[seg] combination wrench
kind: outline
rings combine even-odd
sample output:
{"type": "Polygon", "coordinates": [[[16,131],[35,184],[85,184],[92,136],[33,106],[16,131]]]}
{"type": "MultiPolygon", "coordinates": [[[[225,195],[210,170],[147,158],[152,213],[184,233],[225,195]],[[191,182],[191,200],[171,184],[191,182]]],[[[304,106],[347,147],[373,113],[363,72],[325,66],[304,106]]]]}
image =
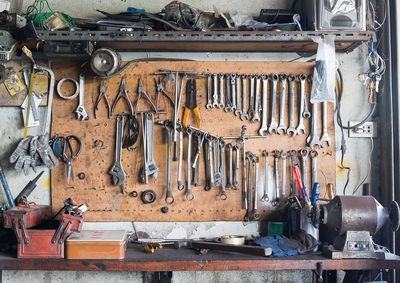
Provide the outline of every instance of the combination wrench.
{"type": "Polygon", "coordinates": [[[227,112],[231,112],[233,111],[232,106],[231,86],[230,81],[231,74],[226,74],[225,77],[225,106],[224,111],[227,112]]]}
{"type": "Polygon", "coordinates": [[[230,143],[229,143],[226,145],[228,149],[228,170],[229,174],[227,178],[225,179],[227,180],[226,185],[227,188],[231,188],[233,185],[233,145],[230,143]]]}
{"type": "Polygon", "coordinates": [[[220,169],[219,164],[220,166],[219,159],[219,139],[214,139],[213,144],[214,162],[214,180],[216,185],[219,185],[221,180],[221,172],[218,170],[220,169]]]}
{"type": "Polygon", "coordinates": [[[269,169],[268,158],[268,151],[264,150],[263,150],[262,154],[264,157],[265,164],[264,165],[264,193],[262,197],[261,196],[261,201],[264,202],[269,202],[268,189],[268,173],[269,169]]]}
{"type": "Polygon", "coordinates": [[[249,119],[249,115],[247,113],[247,75],[243,74],[242,76],[241,74],[242,88],[242,110],[240,114],[240,118],[242,121],[246,119],[247,120],[249,119]]]}
{"type": "Polygon", "coordinates": [[[297,185],[295,181],[295,177],[293,173],[293,169],[297,164],[296,162],[297,154],[296,150],[290,150],[288,153],[289,156],[291,160],[290,169],[289,171],[291,175],[292,176],[290,180],[291,180],[290,187],[291,188],[290,195],[296,195],[297,189],[297,185]]]}
{"type": "Polygon", "coordinates": [[[178,192],[179,191],[183,191],[184,189],[184,185],[182,182],[182,170],[183,152],[183,131],[181,126],[180,125],[177,129],[177,130],[179,133],[179,151],[178,166],[177,185],[178,192]]]}
{"type": "Polygon", "coordinates": [[[215,185],[213,173],[213,159],[212,161],[213,154],[212,145],[212,141],[210,136],[206,136],[205,138],[207,142],[206,143],[206,148],[205,161],[205,163],[206,183],[204,189],[205,191],[209,191],[213,187],[215,187],[215,185]]]}
{"type": "Polygon", "coordinates": [[[286,198],[286,165],[287,155],[286,151],[282,151],[281,153],[282,165],[282,180],[281,185],[282,189],[281,196],[282,198],[286,198]]]}
{"type": "Polygon", "coordinates": [[[271,76],[272,84],[272,101],[271,112],[270,117],[271,115],[270,124],[268,129],[268,133],[271,134],[275,131],[276,133],[277,129],[277,124],[275,118],[276,112],[276,108],[277,90],[278,77],[276,74],[272,74],[271,76]]]}
{"type": "Polygon", "coordinates": [[[318,109],[319,103],[315,103],[313,104],[312,105],[312,115],[311,120],[312,118],[311,124],[310,133],[306,140],[310,148],[312,149],[316,146],[318,146],[318,148],[321,148],[321,144],[319,138],[318,131],[319,133],[318,124],[318,109]]]}
{"type": "Polygon", "coordinates": [[[267,105],[268,85],[268,76],[264,76],[262,80],[262,112],[261,127],[259,130],[259,135],[263,136],[267,135],[268,131],[267,120],[267,105]]]}
{"type": "Polygon", "coordinates": [[[241,99],[240,92],[241,94],[240,83],[240,74],[233,75],[235,75],[236,97],[236,108],[235,113],[234,111],[235,116],[240,116],[242,112],[241,103],[241,99]]]}
{"type": "Polygon", "coordinates": [[[212,107],[214,108],[219,107],[218,96],[218,80],[217,82],[218,75],[216,74],[212,74],[213,80],[213,102],[212,107]]]}
{"type": "Polygon", "coordinates": [[[299,75],[300,87],[300,99],[299,120],[298,125],[296,129],[298,134],[304,134],[306,129],[305,129],[303,113],[304,112],[305,98],[305,87],[306,75],[302,74],[299,75]]]}
{"type": "Polygon", "coordinates": [[[207,74],[207,100],[206,109],[211,109],[213,107],[212,96],[212,76],[211,74],[207,74]]]}
{"type": "MultiPolygon", "coordinates": [[[[253,154],[250,152],[246,152],[246,156],[248,167],[247,174],[248,172],[247,181],[247,186],[245,194],[246,194],[246,200],[245,198],[246,204],[246,211],[245,220],[247,221],[251,219],[251,196],[252,178],[253,154]]],[[[246,166],[246,165],[247,164],[243,165],[246,166]]]]}
{"type": "Polygon", "coordinates": [[[195,134],[197,142],[196,144],[197,148],[194,160],[193,161],[192,168],[194,168],[193,184],[194,186],[198,186],[199,182],[199,158],[204,140],[205,136],[206,135],[202,134],[201,133],[196,131],[195,134]]]}
{"type": "Polygon", "coordinates": [[[317,162],[318,152],[314,150],[311,150],[310,154],[311,158],[311,189],[317,181],[317,162]]]}
{"type": "Polygon", "coordinates": [[[259,220],[260,218],[260,214],[258,210],[258,183],[259,165],[259,158],[260,157],[256,156],[253,159],[254,164],[255,162],[255,175],[254,194],[253,202],[252,219],[255,220],[259,220]]]}
{"type": "Polygon", "coordinates": [[[275,150],[273,151],[274,161],[274,173],[275,191],[275,199],[272,201],[272,205],[276,207],[279,204],[280,200],[279,180],[279,160],[281,151],[275,150]]]}
{"type": "Polygon", "coordinates": [[[221,191],[220,198],[221,200],[225,200],[227,199],[226,188],[226,177],[225,170],[225,142],[222,138],[219,142],[220,151],[221,157],[221,165],[220,169],[221,175],[221,191]]]}
{"type": "Polygon", "coordinates": [[[188,140],[186,141],[188,142],[187,147],[187,175],[186,194],[186,198],[188,201],[192,201],[194,199],[194,195],[191,189],[191,172],[192,168],[191,163],[191,146],[192,130],[189,128],[187,128],[186,131],[188,140]]]}
{"type": "MultiPolygon", "coordinates": [[[[254,102],[255,96],[255,83],[254,85],[255,79],[255,75],[249,75],[250,81],[249,79],[250,85],[250,90],[249,107],[248,114],[250,119],[252,119],[254,117],[255,113],[255,106],[254,102]]],[[[253,120],[250,121],[253,122],[253,120]]]]}
{"type": "Polygon", "coordinates": [[[238,145],[234,145],[233,148],[234,153],[235,151],[235,162],[234,166],[233,181],[232,187],[234,190],[238,190],[239,185],[238,180],[238,174],[240,166],[239,159],[240,161],[240,156],[239,147],[238,145]]]}
{"type": "Polygon", "coordinates": [[[279,77],[281,84],[280,106],[280,110],[279,125],[276,131],[278,135],[283,129],[283,133],[286,134],[287,132],[286,133],[287,128],[285,124],[285,115],[286,97],[287,77],[287,75],[285,74],[280,74],[279,77]]]}
{"type": "MultiPolygon", "coordinates": [[[[308,101],[306,93],[304,96],[304,109],[303,114],[302,114],[304,118],[310,118],[311,116],[311,114],[308,107],[308,101]]],[[[312,77],[310,74],[307,78],[310,83],[310,93],[311,91],[311,85],[312,77]]],[[[305,85],[301,86],[303,87],[305,93],[305,85]]]]}
{"type": "Polygon", "coordinates": [[[329,147],[331,143],[331,140],[328,134],[327,123],[327,108],[328,102],[326,101],[325,100],[322,104],[322,117],[323,133],[320,140],[321,146],[322,147],[325,143],[326,142],[328,146],[329,147]]]}
{"type": "Polygon", "coordinates": [[[224,98],[224,74],[220,73],[218,76],[219,80],[219,99],[220,99],[218,108],[223,108],[225,107],[224,98]]]}
{"type": "Polygon", "coordinates": [[[79,104],[75,111],[76,114],[78,119],[84,120],[88,120],[89,118],[86,111],[84,106],[85,94],[85,88],[84,90],[85,84],[85,76],[82,72],[79,76],[79,104]]]}
{"type": "MultiPolygon", "coordinates": [[[[237,97],[236,90],[236,74],[232,73],[227,79],[226,84],[229,85],[230,85],[231,93],[231,104],[232,102],[231,109],[232,111],[236,111],[237,108],[236,103],[237,99],[235,98],[237,97]]],[[[236,113],[235,115],[237,115],[236,113]]]]}
{"type": "Polygon", "coordinates": [[[307,168],[307,161],[308,155],[309,153],[307,149],[302,149],[301,151],[300,149],[300,153],[302,164],[302,174],[303,184],[304,188],[308,188],[307,168]]]}
{"type": "Polygon", "coordinates": [[[260,122],[259,110],[260,106],[260,94],[261,82],[261,78],[259,75],[256,79],[255,77],[255,85],[256,83],[255,90],[255,94],[254,101],[255,99],[254,108],[254,114],[251,121],[254,122],[260,122]]]}
{"type": "Polygon", "coordinates": [[[292,74],[291,73],[288,77],[289,85],[289,126],[287,129],[286,133],[288,134],[292,134],[293,137],[297,135],[298,134],[296,128],[295,129],[294,114],[295,116],[294,110],[294,106],[295,100],[294,102],[295,93],[295,89],[296,77],[292,74]]]}

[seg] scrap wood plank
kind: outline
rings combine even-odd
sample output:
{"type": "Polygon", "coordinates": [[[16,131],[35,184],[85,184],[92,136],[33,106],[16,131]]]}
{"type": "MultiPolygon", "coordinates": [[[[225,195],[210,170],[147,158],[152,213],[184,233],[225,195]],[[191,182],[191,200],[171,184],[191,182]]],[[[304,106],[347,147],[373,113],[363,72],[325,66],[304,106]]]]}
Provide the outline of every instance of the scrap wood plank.
{"type": "MultiPolygon", "coordinates": [[[[136,144],[136,150],[129,152],[123,149],[122,158],[123,166],[128,176],[126,184],[126,194],[122,194],[120,188],[112,184],[111,177],[108,172],[114,162],[116,114],[108,120],[104,102],[100,103],[96,120],[93,115],[93,103],[92,92],[97,97],[99,90],[99,78],[94,83],[89,71],[77,63],[54,63],[53,69],[58,80],[65,77],[71,77],[77,79],[80,72],[86,73],[85,90],[85,106],[90,118],[86,121],[77,120],[74,111],[78,104],[78,99],[66,101],[55,95],[53,109],[52,135],[59,133],[66,135],[75,135],[81,138],[83,146],[81,154],[73,163],[74,173],[85,172],[86,176],[85,180],[79,180],[75,175],[75,182],[68,185],[66,179],[66,164],[62,163],[52,170],[52,205],[56,212],[61,206],[64,199],[71,197],[79,203],[86,202],[90,210],[85,214],[86,221],[228,221],[243,220],[246,211],[242,208],[242,186],[237,190],[227,189],[228,200],[219,200],[219,187],[204,192],[204,154],[200,158],[200,186],[192,187],[195,197],[193,201],[186,201],[184,191],[178,192],[176,182],[178,163],[173,161],[173,173],[172,186],[175,202],[169,206],[169,212],[165,214],[161,213],[161,209],[165,204],[166,183],[167,139],[166,131],[162,126],[154,125],[154,153],[156,164],[160,169],[157,181],[150,178],[150,184],[146,185],[139,183],[139,172],[143,165],[143,152],[141,136],[136,144]],[[146,189],[153,189],[158,196],[153,204],[143,204],[139,194],[146,189]],[[137,191],[140,197],[132,197],[128,194],[133,191],[137,191]],[[103,141],[95,146],[96,139],[103,141]]],[[[313,70],[313,63],[261,62],[210,62],[188,61],[174,62],[142,62],[133,64],[119,76],[110,79],[107,94],[112,105],[118,91],[122,76],[126,76],[126,85],[133,103],[137,97],[138,78],[142,79],[145,89],[154,101],[156,92],[153,73],[160,69],[195,71],[201,73],[224,73],[231,72],[247,74],[280,73],[311,74],[313,70]]],[[[200,110],[202,129],[220,136],[239,136],[242,124],[248,127],[246,135],[257,135],[260,124],[241,120],[230,112],[226,113],[221,109],[206,110],[205,106],[207,85],[206,78],[197,78],[197,101],[200,110]]],[[[261,156],[262,150],[299,150],[306,147],[305,140],[308,134],[299,135],[294,137],[273,134],[261,139],[255,139],[246,141],[246,149],[261,157],[258,201],[263,191],[263,160],[261,156]]],[[[336,183],[336,168],[334,144],[334,105],[328,104],[328,132],[332,139],[331,146],[319,150],[318,165],[318,179],[321,184],[321,196],[325,195],[325,183],[336,183]]],[[[173,119],[173,111],[168,100],[160,96],[159,108],[167,110],[168,115],[160,115],[160,119],[173,119]]],[[[270,203],[265,204],[260,202],[258,207],[263,219],[268,219],[274,209],[270,203]]],[[[273,197],[273,158],[270,157],[269,188],[270,196],[273,197]]],[[[182,179],[186,181],[186,136],[184,142],[184,157],[182,179]]],[[[126,104],[120,101],[114,113],[128,111],[126,104]]],[[[150,110],[150,105],[142,99],[138,110],[150,110]]],[[[172,97],[174,92],[174,83],[165,89],[172,97]]],[[[286,189],[287,195],[290,189],[289,174],[287,171],[286,189]]],[[[193,115],[189,116],[189,124],[196,126],[193,115]]],[[[183,106],[186,98],[183,96],[180,115],[183,115],[183,106]]],[[[298,106],[295,107],[296,125],[298,120],[298,106]]],[[[296,106],[298,103],[299,90],[296,89],[296,106]]],[[[241,180],[242,165],[240,163],[239,180],[241,180]]],[[[309,118],[306,122],[307,133],[309,128],[309,118]]],[[[226,142],[238,143],[234,139],[226,142]]],[[[278,94],[277,110],[280,102],[278,94]]],[[[307,167],[311,168],[310,158],[307,167]]]]}

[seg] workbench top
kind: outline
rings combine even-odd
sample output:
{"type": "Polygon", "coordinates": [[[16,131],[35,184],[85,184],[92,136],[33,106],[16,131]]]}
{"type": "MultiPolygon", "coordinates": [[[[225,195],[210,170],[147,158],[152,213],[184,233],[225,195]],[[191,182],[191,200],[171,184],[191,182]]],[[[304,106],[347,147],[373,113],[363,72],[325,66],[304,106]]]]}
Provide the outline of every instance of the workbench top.
{"type": "Polygon", "coordinates": [[[385,269],[400,269],[400,260],[349,259],[339,260],[335,260],[329,259],[319,254],[306,255],[287,257],[271,257],[267,258],[249,255],[228,252],[214,251],[210,251],[206,254],[200,255],[194,250],[185,248],[177,249],[166,247],[156,250],[154,254],[146,253],[140,245],[129,245],[126,252],[126,256],[124,260],[77,260],[55,259],[18,259],[14,256],[4,254],[0,254],[0,270],[53,270],[94,271],[206,271],[229,270],[315,270],[318,263],[323,263],[323,270],[362,270],[385,269]]]}

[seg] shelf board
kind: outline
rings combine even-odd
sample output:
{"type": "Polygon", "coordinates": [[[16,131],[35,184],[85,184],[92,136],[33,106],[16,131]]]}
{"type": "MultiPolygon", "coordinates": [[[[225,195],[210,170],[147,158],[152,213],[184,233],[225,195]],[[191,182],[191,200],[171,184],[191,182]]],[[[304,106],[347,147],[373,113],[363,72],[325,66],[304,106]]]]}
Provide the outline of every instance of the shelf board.
{"type": "Polygon", "coordinates": [[[95,42],[99,46],[106,46],[122,51],[155,51],[220,52],[303,52],[307,53],[316,52],[317,48],[317,44],[313,42],[312,38],[332,34],[336,35],[336,50],[339,52],[349,52],[353,50],[363,42],[369,41],[371,37],[376,35],[372,32],[337,31],[333,32],[323,31],[324,32],[311,31],[219,31],[199,32],[189,31],[134,31],[130,32],[112,31],[38,31],[38,40],[51,41],[88,41],[95,42]]]}

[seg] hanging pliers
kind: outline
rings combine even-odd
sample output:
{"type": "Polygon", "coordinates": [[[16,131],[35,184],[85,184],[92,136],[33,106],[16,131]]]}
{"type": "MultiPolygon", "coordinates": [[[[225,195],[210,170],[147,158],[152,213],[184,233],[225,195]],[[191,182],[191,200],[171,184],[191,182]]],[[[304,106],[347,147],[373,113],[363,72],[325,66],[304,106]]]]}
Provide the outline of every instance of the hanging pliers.
{"type": "Polygon", "coordinates": [[[151,100],[149,96],[145,90],[142,83],[141,79],[139,77],[138,86],[138,97],[136,103],[135,111],[134,113],[136,114],[138,109],[139,103],[142,96],[142,95],[149,101],[153,108],[156,113],[157,111],[157,109],[153,102],[151,100]]]}
{"type": "Polygon", "coordinates": [[[118,94],[112,106],[111,111],[111,115],[113,115],[115,108],[119,100],[123,97],[124,97],[129,106],[131,112],[133,115],[133,106],[128,94],[126,90],[126,86],[125,77],[122,77],[120,86],[118,94]],[[121,95],[123,94],[124,96],[121,95]]]}
{"type": "Polygon", "coordinates": [[[108,118],[109,120],[112,114],[111,111],[111,107],[108,99],[106,94],[107,88],[108,90],[109,80],[106,87],[104,80],[102,80],[99,87],[99,94],[95,102],[94,107],[94,117],[97,118],[96,114],[98,109],[98,105],[102,98],[104,97],[105,102],[108,110],[108,118]]]}
{"type": "Polygon", "coordinates": [[[162,94],[166,97],[167,97],[170,102],[171,102],[173,108],[175,104],[173,100],[166,92],[161,81],[161,79],[159,76],[158,81],[154,78],[154,81],[156,85],[156,92],[157,90],[156,97],[156,102],[155,104],[158,112],[158,103],[160,94],[162,94]]]}
{"type": "Polygon", "coordinates": [[[188,117],[191,110],[194,112],[197,126],[199,129],[201,126],[201,124],[199,111],[196,100],[197,91],[196,86],[196,80],[192,79],[194,80],[188,80],[186,84],[186,98],[184,114],[183,116],[182,123],[184,127],[187,127],[188,117]]]}

